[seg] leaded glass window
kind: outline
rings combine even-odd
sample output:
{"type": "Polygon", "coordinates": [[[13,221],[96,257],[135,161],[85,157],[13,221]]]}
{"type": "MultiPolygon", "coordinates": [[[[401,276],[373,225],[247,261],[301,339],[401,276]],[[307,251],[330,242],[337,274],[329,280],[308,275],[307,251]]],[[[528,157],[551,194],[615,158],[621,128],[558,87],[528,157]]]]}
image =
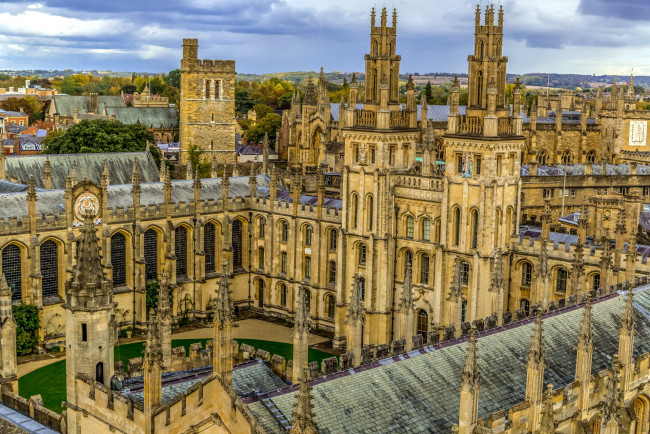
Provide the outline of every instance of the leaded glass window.
{"type": "Polygon", "coordinates": [[[48,240],[41,245],[40,250],[40,266],[42,278],[42,295],[43,299],[58,297],[58,250],[57,245],[53,240],[48,240]]]}

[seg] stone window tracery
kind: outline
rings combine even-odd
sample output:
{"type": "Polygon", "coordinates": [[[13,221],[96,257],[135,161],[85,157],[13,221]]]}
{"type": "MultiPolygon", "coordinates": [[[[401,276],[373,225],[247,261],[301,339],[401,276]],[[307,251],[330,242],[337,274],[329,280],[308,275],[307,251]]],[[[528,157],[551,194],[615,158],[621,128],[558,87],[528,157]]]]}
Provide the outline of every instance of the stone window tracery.
{"type": "Polygon", "coordinates": [[[113,285],[116,287],[126,286],[126,238],[122,233],[118,232],[111,237],[111,261],[112,269],[113,285]]]}
{"type": "Polygon", "coordinates": [[[176,270],[177,280],[183,278],[187,278],[187,230],[184,226],[180,226],[175,229],[175,246],[176,266],[176,270]]]}
{"type": "Polygon", "coordinates": [[[216,232],[214,223],[207,222],[204,228],[204,240],[205,262],[205,273],[213,273],[216,271],[215,264],[215,234],[216,232]]]}
{"type": "Polygon", "coordinates": [[[48,240],[41,245],[40,250],[40,269],[42,277],[42,298],[45,299],[58,297],[58,289],[59,285],[58,278],[58,246],[54,241],[48,240]]]}
{"type": "Polygon", "coordinates": [[[145,270],[145,280],[153,280],[157,279],[158,267],[158,235],[154,229],[150,229],[144,232],[144,248],[145,270]]]}

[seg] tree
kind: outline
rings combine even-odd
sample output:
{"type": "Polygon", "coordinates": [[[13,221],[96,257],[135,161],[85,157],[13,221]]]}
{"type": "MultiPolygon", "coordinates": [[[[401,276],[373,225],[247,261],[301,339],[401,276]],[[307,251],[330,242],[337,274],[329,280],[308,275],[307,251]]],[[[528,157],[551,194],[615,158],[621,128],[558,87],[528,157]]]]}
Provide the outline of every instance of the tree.
{"type": "Polygon", "coordinates": [[[37,347],[39,342],[38,333],[40,326],[39,310],[37,306],[23,303],[19,303],[12,306],[12,312],[16,322],[16,346],[18,356],[30,353],[37,347]]]}
{"type": "Polygon", "coordinates": [[[433,103],[433,90],[430,81],[428,81],[427,84],[422,92],[420,99],[422,101],[422,97],[426,97],[427,103],[433,103]]]}
{"type": "Polygon", "coordinates": [[[177,88],[180,89],[181,83],[180,81],[181,79],[180,69],[177,69],[170,71],[164,78],[165,83],[169,86],[172,86],[177,88]]]}
{"type": "MultiPolygon", "coordinates": [[[[43,153],[51,154],[100,153],[109,152],[140,152],[146,150],[148,144],[155,144],[153,133],[140,124],[124,124],[118,121],[104,120],[99,120],[84,120],[68,129],[63,134],[57,133],[50,139],[53,132],[42,142],[43,153]]],[[[151,146],[149,151],[159,167],[162,158],[161,154],[156,146],[151,146]]]]}
{"type": "Polygon", "coordinates": [[[0,108],[4,110],[11,111],[21,112],[29,116],[29,123],[43,119],[43,103],[38,99],[32,96],[25,96],[27,97],[20,98],[10,97],[0,102],[0,108]]]}
{"type": "Polygon", "coordinates": [[[270,142],[274,142],[276,137],[277,130],[281,127],[283,117],[275,113],[271,113],[267,115],[253,127],[248,130],[247,135],[248,140],[253,143],[260,143],[263,139],[265,133],[268,134],[270,142]]]}
{"type": "Polygon", "coordinates": [[[268,114],[273,113],[273,109],[269,106],[265,104],[255,104],[252,108],[256,113],[257,120],[260,121],[268,115],[268,114]]]}

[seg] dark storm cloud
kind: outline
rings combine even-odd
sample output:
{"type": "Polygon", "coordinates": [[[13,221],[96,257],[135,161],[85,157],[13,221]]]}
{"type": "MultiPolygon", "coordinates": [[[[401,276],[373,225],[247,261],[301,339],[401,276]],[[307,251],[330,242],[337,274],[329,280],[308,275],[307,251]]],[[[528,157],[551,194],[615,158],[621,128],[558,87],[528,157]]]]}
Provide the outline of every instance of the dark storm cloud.
{"type": "Polygon", "coordinates": [[[578,9],[582,14],[593,15],[608,18],[617,18],[635,21],[646,21],[650,20],[650,2],[647,0],[581,0],[578,9]]]}

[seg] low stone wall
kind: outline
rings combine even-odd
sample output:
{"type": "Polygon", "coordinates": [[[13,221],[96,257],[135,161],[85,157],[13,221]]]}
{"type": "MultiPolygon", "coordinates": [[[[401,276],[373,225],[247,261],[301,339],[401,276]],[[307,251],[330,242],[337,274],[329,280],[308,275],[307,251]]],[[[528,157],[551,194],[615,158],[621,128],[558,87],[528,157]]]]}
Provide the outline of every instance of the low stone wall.
{"type": "MultiPolygon", "coordinates": [[[[42,425],[58,432],[67,433],[65,415],[60,415],[44,407],[41,396],[37,395],[33,396],[28,399],[24,398],[13,392],[9,385],[3,384],[0,388],[0,401],[5,405],[24,415],[29,417],[42,425]]],[[[7,431],[0,430],[3,433],[7,431]]]]}

